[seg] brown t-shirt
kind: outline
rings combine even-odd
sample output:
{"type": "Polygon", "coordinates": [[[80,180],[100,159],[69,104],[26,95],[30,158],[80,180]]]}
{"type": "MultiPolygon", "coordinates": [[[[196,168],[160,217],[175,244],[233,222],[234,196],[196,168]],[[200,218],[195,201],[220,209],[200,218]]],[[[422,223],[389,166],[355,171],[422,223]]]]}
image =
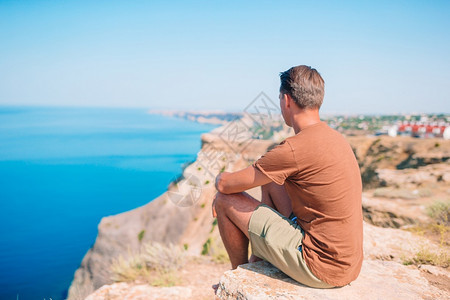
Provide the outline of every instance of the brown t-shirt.
{"type": "Polygon", "coordinates": [[[279,185],[284,185],[292,202],[293,212],[298,219],[299,224],[305,232],[303,243],[303,255],[308,266],[315,275],[324,282],[336,286],[343,286],[356,279],[361,269],[363,257],[362,210],[362,186],[359,168],[352,149],[342,135],[330,128],[323,121],[303,129],[296,135],[287,139],[256,161],[253,165],[279,185]]]}

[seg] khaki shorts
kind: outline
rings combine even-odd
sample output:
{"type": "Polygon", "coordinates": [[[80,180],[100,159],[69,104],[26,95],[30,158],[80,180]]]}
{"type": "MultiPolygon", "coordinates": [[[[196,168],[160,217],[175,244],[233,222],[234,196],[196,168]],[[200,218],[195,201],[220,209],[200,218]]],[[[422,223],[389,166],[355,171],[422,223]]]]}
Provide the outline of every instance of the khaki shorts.
{"type": "Polygon", "coordinates": [[[298,282],[311,287],[318,288],[332,288],[333,286],[323,282],[314,275],[307,266],[302,254],[301,247],[304,234],[302,229],[297,223],[282,215],[273,209],[263,204],[255,209],[250,219],[248,230],[253,254],[267,261],[298,282]]]}

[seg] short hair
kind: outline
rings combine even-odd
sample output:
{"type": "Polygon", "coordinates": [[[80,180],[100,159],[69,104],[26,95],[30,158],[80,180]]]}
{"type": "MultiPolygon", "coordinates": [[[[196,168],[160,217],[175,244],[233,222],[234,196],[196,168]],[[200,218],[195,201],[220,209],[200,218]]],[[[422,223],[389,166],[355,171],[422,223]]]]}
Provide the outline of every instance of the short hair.
{"type": "Polygon", "coordinates": [[[280,73],[280,79],[281,83],[280,88],[280,92],[284,94],[289,94],[297,105],[301,108],[319,109],[322,104],[324,96],[324,80],[316,69],[309,67],[311,66],[302,65],[293,67],[286,71],[280,73]]]}

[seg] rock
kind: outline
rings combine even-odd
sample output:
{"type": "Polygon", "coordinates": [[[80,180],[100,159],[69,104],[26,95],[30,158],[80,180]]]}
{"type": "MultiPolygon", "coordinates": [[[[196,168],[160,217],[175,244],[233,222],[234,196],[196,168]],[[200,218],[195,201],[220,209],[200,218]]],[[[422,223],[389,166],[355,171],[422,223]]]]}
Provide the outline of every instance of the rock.
{"type": "Polygon", "coordinates": [[[359,277],[349,285],[340,288],[328,289],[314,289],[295,282],[276,268],[265,261],[243,265],[234,270],[225,272],[220,281],[217,295],[219,299],[336,299],[403,299],[407,300],[418,299],[450,299],[450,293],[433,286],[421,275],[421,271],[412,266],[406,266],[390,261],[383,261],[365,260],[359,277]]]}
{"type": "Polygon", "coordinates": [[[441,268],[429,266],[421,266],[421,271],[413,266],[405,266],[400,263],[412,257],[420,250],[425,247],[431,251],[439,251],[439,247],[430,243],[424,238],[403,230],[388,228],[381,228],[364,222],[364,253],[365,259],[360,276],[356,281],[345,287],[328,290],[313,289],[297,283],[267,262],[260,262],[241,266],[235,270],[226,272],[221,279],[218,294],[220,299],[311,299],[431,299],[450,297],[450,293],[436,287],[427,280],[426,272],[435,276],[446,277],[449,283],[449,272],[441,268]]]}
{"type": "Polygon", "coordinates": [[[103,286],[94,293],[88,296],[85,300],[121,300],[125,299],[132,300],[161,299],[161,300],[184,299],[192,299],[192,288],[188,287],[157,287],[146,285],[137,285],[126,283],[115,283],[115,284],[103,286]]]}
{"type": "Polygon", "coordinates": [[[416,169],[403,169],[399,170],[387,169],[377,169],[377,173],[379,178],[384,181],[387,185],[392,186],[399,186],[403,188],[410,187],[415,187],[419,183],[422,185],[426,184],[435,183],[442,181],[446,182],[448,172],[450,168],[450,161],[445,162],[432,164],[420,167],[416,169]]]}
{"type": "Polygon", "coordinates": [[[426,215],[424,206],[420,200],[421,199],[416,200],[396,199],[394,202],[392,199],[371,197],[363,196],[362,201],[364,219],[374,225],[382,227],[395,228],[400,228],[421,223],[425,223],[429,221],[429,219],[426,215]]]}
{"type": "Polygon", "coordinates": [[[411,168],[416,169],[422,166],[444,163],[450,159],[450,141],[444,141],[441,139],[415,139],[411,137],[398,137],[394,138],[386,136],[372,137],[365,137],[359,136],[357,137],[347,137],[348,142],[351,144],[357,158],[360,167],[364,187],[367,188],[383,186],[387,183],[378,175],[378,169],[406,169],[411,168]]]}
{"type": "Polygon", "coordinates": [[[432,252],[439,253],[439,246],[432,243],[425,238],[400,229],[388,228],[383,228],[372,225],[368,223],[364,222],[363,230],[363,236],[364,258],[369,259],[392,260],[400,263],[413,257],[422,249],[426,249],[432,252]]]}

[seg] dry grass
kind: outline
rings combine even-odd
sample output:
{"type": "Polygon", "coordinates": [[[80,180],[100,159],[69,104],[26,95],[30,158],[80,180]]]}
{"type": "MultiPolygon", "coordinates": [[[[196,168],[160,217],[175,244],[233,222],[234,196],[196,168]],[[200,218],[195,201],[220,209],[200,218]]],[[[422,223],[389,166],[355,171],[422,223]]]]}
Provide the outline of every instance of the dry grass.
{"type": "Polygon", "coordinates": [[[435,201],[433,204],[428,207],[427,208],[427,213],[429,217],[433,219],[436,223],[445,225],[449,226],[450,224],[450,201],[435,201]]]}
{"type": "Polygon", "coordinates": [[[172,286],[178,284],[180,280],[175,272],[185,263],[185,252],[181,248],[171,245],[167,246],[157,243],[147,243],[143,245],[138,253],[128,253],[127,257],[120,256],[112,262],[111,269],[113,274],[111,279],[117,282],[125,282],[138,281],[147,283],[156,286],[172,286]]]}
{"type": "Polygon", "coordinates": [[[427,237],[431,239],[439,242],[440,248],[439,252],[432,251],[425,245],[422,246],[421,250],[417,252],[414,258],[404,259],[404,264],[414,264],[416,265],[425,264],[443,267],[450,267],[449,234],[450,225],[449,222],[450,202],[445,202],[437,201],[427,207],[427,214],[432,220],[431,224],[419,225],[410,228],[407,230],[416,234],[427,237]]]}
{"type": "Polygon", "coordinates": [[[450,256],[448,252],[443,249],[437,253],[430,250],[426,248],[422,248],[414,257],[409,259],[406,259],[402,262],[406,265],[412,265],[410,264],[419,265],[424,264],[438,266],[446,268],[450,266],[450,256]]]}

